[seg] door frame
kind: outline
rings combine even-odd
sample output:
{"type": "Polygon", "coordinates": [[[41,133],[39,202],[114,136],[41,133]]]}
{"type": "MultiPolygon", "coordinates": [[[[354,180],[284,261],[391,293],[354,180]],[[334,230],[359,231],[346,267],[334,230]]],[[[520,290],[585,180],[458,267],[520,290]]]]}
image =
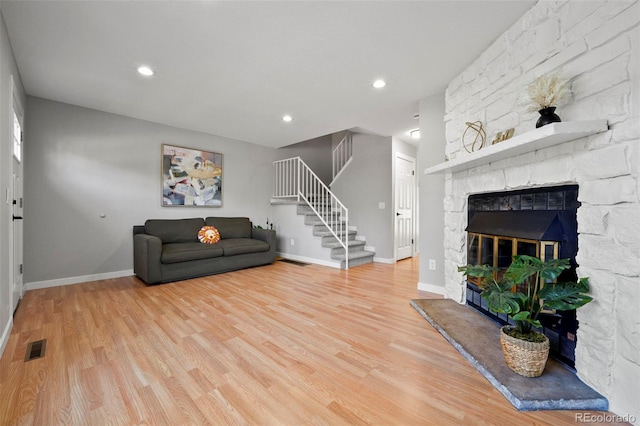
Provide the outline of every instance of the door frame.
{"type": "Polygon", "coordinates": [[[13,200],[10,208],[11,220],[8,237],[9,245],[9,280],[11,288],[11,305],[12,311],[15,311],[24,294],[24,288],[23,271],[21,267],[16,271],[16,246],[20,252],[17,259],[22,266],[24,258],[24,228],[23,219],[19,223],[22,229],[16,232],[15,208],[13,202],[20,203],[19,212],[22,218],[24,182],[24,120],[25,112],[15,85],[14,76],[10,75],[10,82],[11,87],[10,94],[10,128],[9,132],[10,154],[10,162],[9,171],[11,182],[11,192],[9,200],[13,200]],[[13,140],[14,136],[14,113],[17,115],[21,130],[21,134],[20,161],[15,157],[14,152],[13,140]],[[16,190],[16,172],[18,177],[18,190],[16,190]],[[17,237],[20,241],[16,242],[17,237]],[[15,197],[18,196],[20,200],[15,197]]]}
{"type": "Polygon", "coordinates": [[[392,212],[393,222],[393,251],[394,261],[398,261],[397,233],[398,234],[396,213],[398,208],[397,201],[397,193],[396,189],[397,177],[397,170],[396,163],[398,158],[411,162],[414,168],[412,177],[413,195],[413,199],[411,211],[412,213],[412,224],[411,235],[413,242],[411,246],[411,253],[410,257],[414,257],[417,253],[417,248],[418,244],[417,239],[417,231],[418,227],[417,222],[417,195],[418,193],[416,173],[417,167],[417,159],[409,155],[396,151],[393,156],[393,201],[393,208],[392,212]]]}

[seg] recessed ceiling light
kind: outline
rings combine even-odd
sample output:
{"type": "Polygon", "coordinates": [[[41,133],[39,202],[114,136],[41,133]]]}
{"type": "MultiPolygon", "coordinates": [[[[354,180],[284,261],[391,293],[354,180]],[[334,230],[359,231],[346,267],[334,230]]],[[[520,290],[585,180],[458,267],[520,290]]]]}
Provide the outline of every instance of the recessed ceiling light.
{"type": "Polygon", "coordinates": [[[420,139],[420,130],[418,129],[416,129],[409,132],[411,137],[414,139],[420,139]]]}
{"type": "Polygon", "coordinates": [[[139,66],[137,70],[140,74],[146,76],[150,76],[154,75],[154,71],[150,68],[146,66],[139,66]]]}
{"type": "Polygon", "coordinates": [[[373,84],[372,84],[374,88],[382,88],[386,86],[386,82],[384,80],[380,79],[379,79],[375,81],[374,80],[373,84]]]}
{"type": "Polygon", "coordinates": [[[293,120],[292,116],[288,115],[284,115],[282,118],[283,121],[286,122],[291,122],[293,120]]]}

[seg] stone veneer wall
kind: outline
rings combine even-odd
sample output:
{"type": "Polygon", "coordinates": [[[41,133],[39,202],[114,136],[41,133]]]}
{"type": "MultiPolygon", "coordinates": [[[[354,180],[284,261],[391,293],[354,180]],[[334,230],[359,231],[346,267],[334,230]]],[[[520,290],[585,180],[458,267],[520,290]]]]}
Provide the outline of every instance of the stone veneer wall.
{"type": "Polygon", "coordinates": [[[499,131],[515,126],[517,136],[534,128],[538,113],[527,113],[527,85],[541,74],[557,72],[570,81],[574,95],[568,105],[560,106],[556,112],[566,121],[607,119],[610,127],[609,131],[476,168],[447,175],[445,182],[445,295],[463,304],[465,298],[464,281],[456,266],[466,264],[466,243],[467,199],[469,194],[570,183],[579,183],[579,200],[582,204],[578,212],[579,232],[578,275],[590,277],[595,301],[578,310],[579,327],[575,366],[581,379],[609,398],[611,410],[621,415],[630,414],[640,421],[640,311],[640,200],[638,196],[640,184],[640,69],[640,6],[638,1],[564,1],[560,2],[540,1],[494,43],[474,62],[450,83],[446,91],[446,158],[454,158],[464,152],[461,141],[466,122],[480,120],[486,126],[488,142],[499,131]]]}

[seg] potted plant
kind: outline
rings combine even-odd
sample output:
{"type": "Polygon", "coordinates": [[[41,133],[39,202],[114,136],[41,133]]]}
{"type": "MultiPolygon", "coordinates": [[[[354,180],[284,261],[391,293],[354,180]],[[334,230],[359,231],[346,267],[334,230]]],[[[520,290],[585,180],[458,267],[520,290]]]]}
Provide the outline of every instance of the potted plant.
{"type": "Polygon", "coordinates": [[[570,96],[571,92],[568,86],[567,82],[563,81],[556,73],[551,75],[543,75],[537,78],[528,86],[528,90],[530,101],[529,112],[539,111],[540,116],[536,123],[536,128],[555,122],[561,122],[560,117],[555,113],[555,109],[570,96]]]}
{"type": "Polygon", "coordinates": [[[501,344],[507,365],[515,372],[527,377],[537,377],[541,375],[547,360],[549,348],[549,339],[544,335],[534,329],[542,326],[538,318],[543,309],[556,310],[574,310],[591,301],[592,297],[587,294],[589,290],[588,278],[581,278],[576,282],[555,282],[560,274],[570,267],[569,259],[555,259],[544,261],[535,257],[524,255],[512,256],[512,262],[506,271],[487,265],[468,265],[457,268],[467,276],[480,278],[481,296],[486,300],[488,309],[496,313],[505,313],[515,322],[515,326],[504,326],[501,330],[501,344]],[[524,358],[531,355],[530,359],[524,358]]]}

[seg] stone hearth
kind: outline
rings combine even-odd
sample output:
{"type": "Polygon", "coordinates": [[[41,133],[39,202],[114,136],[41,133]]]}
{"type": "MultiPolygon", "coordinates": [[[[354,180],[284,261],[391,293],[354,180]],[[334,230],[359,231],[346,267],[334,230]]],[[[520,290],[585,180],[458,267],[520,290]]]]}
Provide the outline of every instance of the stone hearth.
{"type": "Polygon", "coordinates": [[[506,366],[499,343],[499,325],[468,307],[449,300],[417,300],[411,300],[411,306],[439,332],[499,391],[520,411],[542,410],[608,410],[608,402],[604,397],[580,381],[574,374],[552,359],[548,361],[542,376],[535,378],[527,378],[514,373],[506,366]],[[468,332],[473,327],[474,333],[468,332]]]}

